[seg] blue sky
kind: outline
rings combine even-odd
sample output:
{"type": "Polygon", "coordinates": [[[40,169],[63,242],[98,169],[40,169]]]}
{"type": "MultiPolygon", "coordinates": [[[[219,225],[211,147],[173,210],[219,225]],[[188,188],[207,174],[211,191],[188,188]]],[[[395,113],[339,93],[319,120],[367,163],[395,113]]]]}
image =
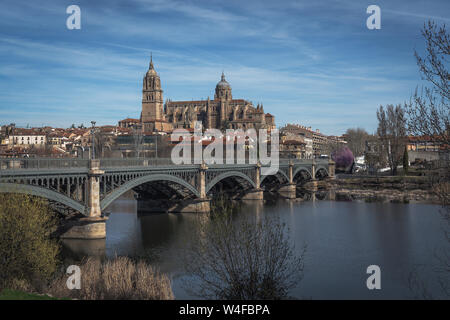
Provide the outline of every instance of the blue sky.
{"type": "Polygon", "coordinates": [[[376,129],[376,109],[380,105],[401,103],[408,99],[416,86],[422,84],[413,54],[414,49],[424,51],[420,30],[427,19],[449,24],[450,1],[391,0],[387,1],[326,0],[322,1],[243,1],[239,0],[178,1],[172,0],[42,1],[3,0],[0,4],[0,125],[13,122],[20,126],[36,126],[47,125],[64,127],[96,120],[98,124],[114,124],[126,117],[140,117],[142,78],[148,67],[150,51],[161,78],[165,99],[186,100],[213,97],[215,86],[223,69],[233,89],[233,98],[244,98],[256,103],[262,102],[266,111],[275,115],[278,126],[288,123],[298,123],[317,128],[327,134],[340,134],[350,127],[363,127],[371,133],[376,129]],[[81,7],[81,30],[67,30],[66,25],[66,7],[75,3],[81,7]],[[371,3],[381,7],[381,30],[366,29],[367,8],[371,3]]]}

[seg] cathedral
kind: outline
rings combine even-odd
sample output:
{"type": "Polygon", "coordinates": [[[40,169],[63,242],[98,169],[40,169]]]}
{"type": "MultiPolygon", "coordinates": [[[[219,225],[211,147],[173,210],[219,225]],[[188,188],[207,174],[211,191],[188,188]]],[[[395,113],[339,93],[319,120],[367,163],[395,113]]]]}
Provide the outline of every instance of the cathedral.
{"type": "Polygon", "coordinates": [[[221,80],[216,84],[214,99],[191,101],[171,101],[170,99],[163,103],[163,92],[159,75],[155,70],[152,59],[151,58],[149,69],[143,79],[142,110],[140,120],[144,132],[148,133],[155,132],[169,132],[175,129],[180,128],[193,129],[196,121],[201,121],[204,129],[215,128],[222,130],[229,129],[241,129],[246,130],[250,128],[259,129],[271,129],[275,128],[274,118],[270,113],[265,113],[262,104],[255,107],[251,102],[243,99],[233,99],[231,86],[226,80],[222,72],[221,80]]]}

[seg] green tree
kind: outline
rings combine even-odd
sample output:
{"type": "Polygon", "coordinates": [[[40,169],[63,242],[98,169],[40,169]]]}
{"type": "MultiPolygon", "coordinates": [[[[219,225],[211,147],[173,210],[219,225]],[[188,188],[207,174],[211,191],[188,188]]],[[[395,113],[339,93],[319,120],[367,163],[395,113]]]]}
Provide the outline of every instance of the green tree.
{"type": "Polygon", "coordinates": [[[10,193],[12,194],[0,194],[0,288],[14,286],[14,283],[20,282],[32,285],[42,281],[48,280],[55,271],[58,263],[57,257],[59,250],[59,245],[56,240],[50,238],[51,233],[55,231],[57,226],[57,220],[49,206],[47,201],[36,197],[26,195],[10,193]]]}
{"type": "Polygon", "coordinates": [[[405,144],[405,147],[403,157],[403,170],[405,175],[409,174],[408,173],[409,167],[409,162],[407,146],[405,144]]]}

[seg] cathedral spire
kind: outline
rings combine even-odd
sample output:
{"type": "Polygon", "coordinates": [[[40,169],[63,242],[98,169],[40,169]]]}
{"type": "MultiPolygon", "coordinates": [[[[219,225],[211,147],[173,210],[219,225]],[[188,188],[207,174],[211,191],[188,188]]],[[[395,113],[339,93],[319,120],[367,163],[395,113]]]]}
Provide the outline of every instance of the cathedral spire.
{"type": "Polygon", "coordinates": [[[222,71],[221,80],[222,81],[227,81],[225,79],[224,72],[225,71],[222,71]]]}
{"type": "Polygon", "coordinates": [[[151,53],[151,58],[150,62],[149,69],[154,69],[153,63],[152,60],[152,51],[151,53]]]}

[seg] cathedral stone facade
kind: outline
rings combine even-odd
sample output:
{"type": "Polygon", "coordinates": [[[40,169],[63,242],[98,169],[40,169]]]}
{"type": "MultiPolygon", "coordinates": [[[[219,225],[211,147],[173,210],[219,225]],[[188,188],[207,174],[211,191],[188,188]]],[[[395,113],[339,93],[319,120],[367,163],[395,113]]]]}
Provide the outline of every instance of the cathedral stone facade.
{"type": "Polygon", "coordinates": [[[144,77],[143,82],[142,111],[140,120],[144,132],[169,132],[174,129],[180,128],[193,129],[196,121],[201,121],[204,129],[215,128],[222,130],[229,129],[242,129],[246,130],[250,128],[259,129],[270,129],[275,128],[274,118],[270,113],[265,113],[262,104],[255,107],[251,102],[243,99],[233,99],[231,86],[226,80],[223,72],[220,80],[217,84],[215,90],[214,100],[211,99],[194,101],[175,101],[167,100],[165,104],[163,102],[163,92],[159,75],[156,73],[151,59],[149,69],[144,77]]]}

